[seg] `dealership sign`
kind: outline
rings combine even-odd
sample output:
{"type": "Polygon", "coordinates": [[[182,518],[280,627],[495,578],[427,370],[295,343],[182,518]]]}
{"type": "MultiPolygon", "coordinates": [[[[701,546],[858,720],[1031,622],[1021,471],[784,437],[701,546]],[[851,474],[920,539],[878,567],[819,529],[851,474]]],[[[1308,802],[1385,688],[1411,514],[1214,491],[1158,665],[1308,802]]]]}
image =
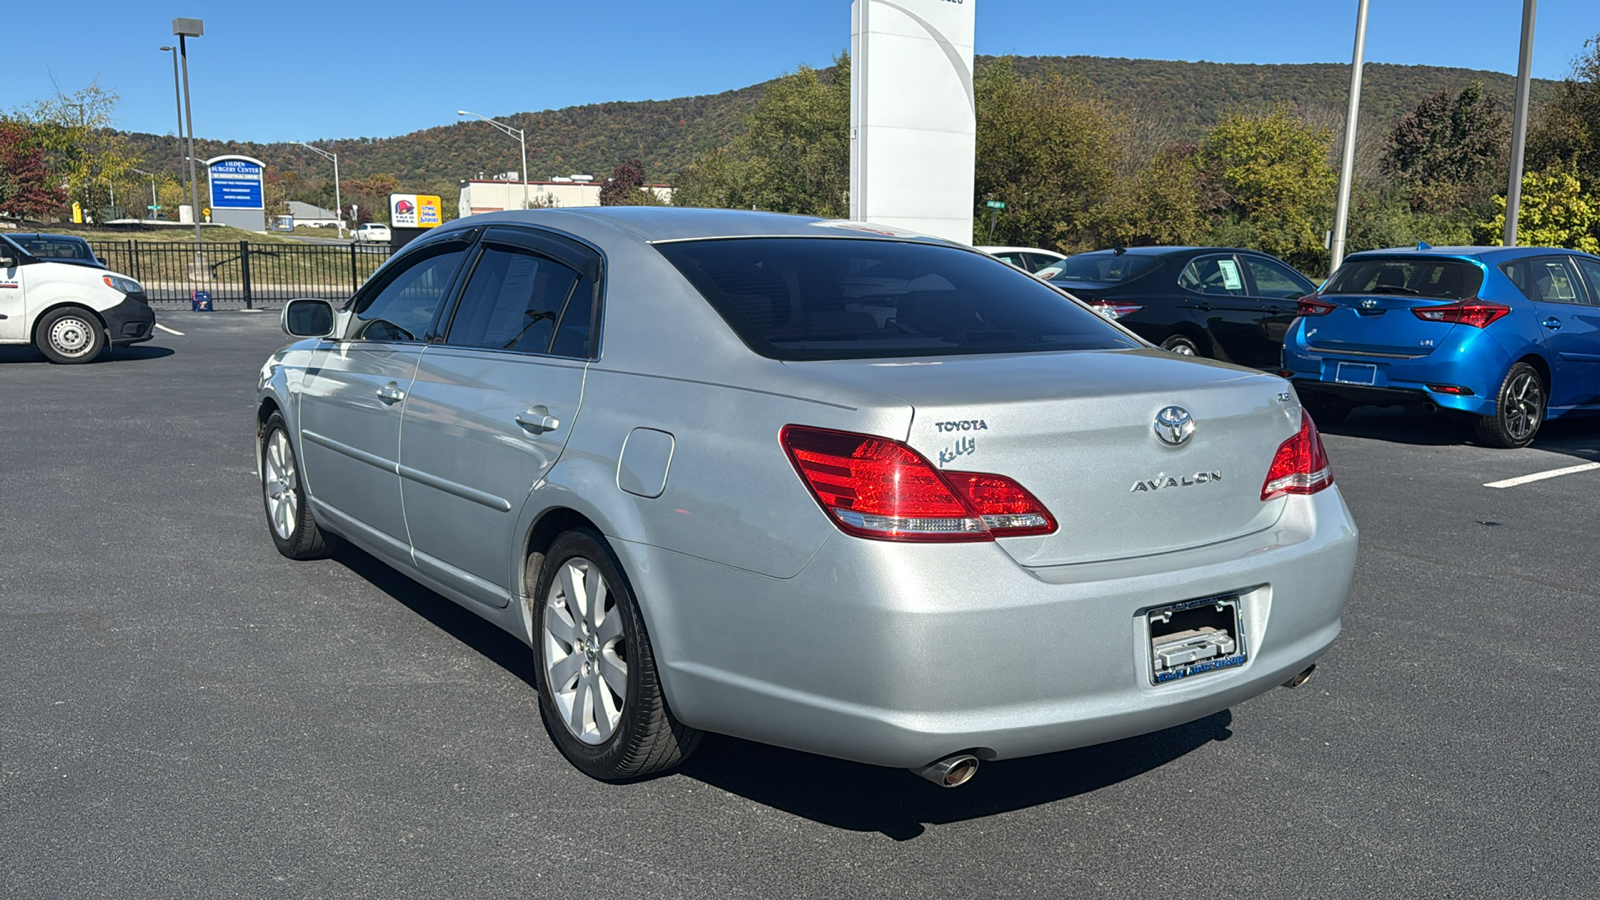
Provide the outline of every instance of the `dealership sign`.
{"type": "Polygon", "coordinates": [[[390,210],[390,226],[400,228],[432,228],[442,224],[442,200],[436,195],[392,194],[389,198],[390,210]]]}
{"type": "Polygon", "coordinates": [[[206,160],[210,186],[210,206],[215,209],[263,209],[263,175],[265,164],[260,160],[240,155],[225,155],[206,160]]]}

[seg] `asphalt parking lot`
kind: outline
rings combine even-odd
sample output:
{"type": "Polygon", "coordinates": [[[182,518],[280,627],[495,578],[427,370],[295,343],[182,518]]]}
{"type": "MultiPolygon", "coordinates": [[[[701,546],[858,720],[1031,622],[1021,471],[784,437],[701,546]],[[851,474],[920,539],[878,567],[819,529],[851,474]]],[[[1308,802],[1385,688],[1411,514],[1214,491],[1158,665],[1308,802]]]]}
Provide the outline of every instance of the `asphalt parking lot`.
{"type": "Polygon", "coordinates": [[[1304,688],[1276,691],[1194,724],[1101,747],[986,765],[968,787],[944,792],[905,772],[823,759],[713,735],[682,772],[622,787],[593,782],[566,765],[540,727],[525,647],[358,551],[303,565],[279,557],[266,533],[253,463],[251,402],[259,363],[283,342],[275,312],[162,313],[158,339],[81,367],[52,366],[31,350],[0,348],[0,896],[11,897],[300,897],[609,896],[666,897],[1593,896],[1600,873],[1600,635],[1599,468],[1497,488],[1484,485],[1600,461],[1600,421],[1552,424],[1531,449],[1501,452],[1472,446],[1466,425],[1384,411],[1360,412],[1324,435],[1340,486],[1362,530],[1361,558],[1342,636],[1304,688]]]}

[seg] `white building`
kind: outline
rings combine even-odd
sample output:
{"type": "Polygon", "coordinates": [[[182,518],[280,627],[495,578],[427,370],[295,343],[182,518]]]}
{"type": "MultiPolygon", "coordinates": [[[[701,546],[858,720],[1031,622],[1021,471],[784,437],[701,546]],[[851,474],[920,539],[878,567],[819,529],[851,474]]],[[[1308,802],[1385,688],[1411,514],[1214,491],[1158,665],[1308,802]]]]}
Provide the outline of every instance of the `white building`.
{"type": "MultiPolygon", "coordinates": [[[[527,182],[527,204],[533,208],[566,208],[599,206],[603,182],[595,180],[590,176],[574,176],[527,182]]],[[[523,208],[524,182],[514,179],[462,180],[458,209],[461,216],[523,208]]],[[[664,203],[671,204],[672,188],[667,185],[647,185],[646,189],[650,190],[664,203]]]]}
{"type": "Polygon", "coordinates": [[[329,227],[337,227],[339,223],[339,216],[335,211],[321,208],[312,204],[290,200],[288,204],[291,216],[296,226],[329,227]]]}

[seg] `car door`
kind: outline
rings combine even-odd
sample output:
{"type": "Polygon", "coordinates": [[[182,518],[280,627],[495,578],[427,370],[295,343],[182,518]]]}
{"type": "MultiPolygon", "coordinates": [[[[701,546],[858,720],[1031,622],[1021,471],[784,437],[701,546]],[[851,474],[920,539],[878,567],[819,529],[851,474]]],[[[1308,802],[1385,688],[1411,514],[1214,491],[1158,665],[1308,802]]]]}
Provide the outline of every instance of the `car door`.
{"type": "Polygon", "coordinates": [[[1262,322],[1271,312],[1269,305],[1250,295],[1250,289],[1238,258],[1233,253],[1218,253],[1198,256],[1192,259],[1179,274],[1178,282],[1186,297],[1185,304],[1209,334],[1219,357],[1247,366],[1277,368],[1280,354],[1266,338],[1262,322]]]}
{"type": "Polygon", "coordinates": [[[424,350],[407,400],[400,442],[401,491],[417,567],[481,602],[504,607],[513,595],[521,553],[514,527],[530,491],[558,459],[579,412],[587,363],[593,352],[601,274],[600,255],[575,242],[530,229],[500,225],[486,231],[440,342],[424,350]]]}
{"type": "Polygon", "coordinates": [[[28,340],[25,296],[26,288],[26,269],[22,253],[9,242],[0,241],[0,258],[9,259],[10,265],[0,267],[0,341],[23,341],[28,340]]]}
{"type": "Polygon", "coordinates": [[[1544,342],[1553,362],[1549,406],[1556,408],[1587,406],[1600,402],[1600,309],[1593,305],[1593,291],[1585,285],[1575,258],[1552,255],[1518,260],[1506,265],[1507,273],[1533,304],[1544,342]]]}
{"type": "Polygon", "coordinates": [[[1251,298],[1260,305],[1262,313],[1260,324],[1268,360],[1257,367],[1276,368],[1281,364],[1282,345],[1292,323],[1298,314],[1298,299],[1315,291],[1315,285],[1299,273],[1274,259],[1247,254],[1239,254],[1249,285],[1251,298]]]}
{"type": "Polygon", "coordinates": [[[409,563],[409,542],[402,510],[398,471],[399,439],[403,404],[424,345],[423,340],[465,260],[471,243],[460,239],[444,239],[419,246],[384,270],[355,296],[345,338],[328,341],[312,355],[297,400],[303,474],[314,509],[337,531],[376,553],[409,563]]]}

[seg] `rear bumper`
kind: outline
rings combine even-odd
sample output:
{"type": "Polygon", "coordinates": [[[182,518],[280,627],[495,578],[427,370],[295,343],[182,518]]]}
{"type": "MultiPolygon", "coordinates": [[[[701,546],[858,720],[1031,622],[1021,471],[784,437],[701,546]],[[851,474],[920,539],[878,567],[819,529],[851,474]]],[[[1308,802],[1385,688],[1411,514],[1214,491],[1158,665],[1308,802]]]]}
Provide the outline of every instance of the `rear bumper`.
{"type": "Polygon", "coordinates": [[[1474,415],[1492,415],[1496,408],[1496,394],[1511,360],[1500,344],[1484,332],[1471,329],[1465,340],[1453,340],[1424,356],[1409,359],[1360,354],[1346,354],[1307,347],[1297,328],[1284,343],[1283,363],[1298,391],[1330,394],[1364,405],[1432,406],[1474,415]],[[1348,374],[1353,366],[1373,365],[1371,385],[1340,381],[1341,363],[1348,374]],[[1430,385],[1454,386],[1471,392],[1468,396],[1434,390],[1430,385]]]}
{"type": "Polygon", "coordinates": [[[962,750],[993,759],[1048,753],[1159,730],[1209,715],[1277,686],[1318,659],[1337,635],[1355,561],[1358,533],[1336,488],[1292,500],[1277,525],[1263,532],[1206,547],[1138,559],[1036,569],[1020,568],[995,544],[901,545],[833,536],[795,578],[775,579],[643,545],[615,542],[641,596],[669,703],[682,721],[701,728],[809,752],[887,766],[914,767],[962,750]],[[1249,659],[1242,665],[1159,686],[1152,685],[1146,611],[1180,600],[1239,593],[1249,659]]]}
{"type": "Polygon", "coordinates": [[[105,320],[108,343],[114,346],[123,346],[150,340],[153,336],[156,318],[153,310],[144,299],[144,294],[129,295],[118,305],[100,311],[100,316],[105,320]]]}

